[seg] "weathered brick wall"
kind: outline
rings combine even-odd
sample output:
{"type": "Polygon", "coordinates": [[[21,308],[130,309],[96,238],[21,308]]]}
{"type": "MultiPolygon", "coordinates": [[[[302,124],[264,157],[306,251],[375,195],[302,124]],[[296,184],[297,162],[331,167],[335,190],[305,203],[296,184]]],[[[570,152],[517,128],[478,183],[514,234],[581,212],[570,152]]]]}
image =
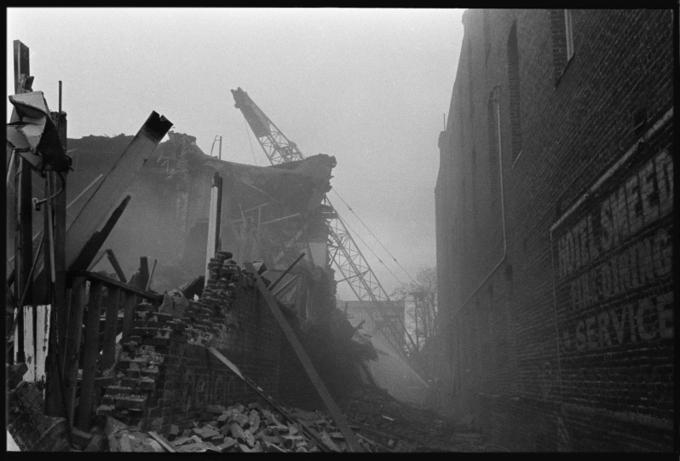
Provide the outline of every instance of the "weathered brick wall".
{"type": "Polygon", "coordinates": [[[437,194],[438,243],[439,287],[454,286],[441,292],[442,306],[450,311],[450,360],[454,377],[446,385],[453,395],[449,409],[455,414],[473,413],[481,426],[508,448],[530,450],[671,450],[673,411],[673,300],[670,263],[672,224],[672,121],[668,120],[673,99],[672,13],[668,10],[572,10],[575,56],[568,62],[558,59],[564,45],[556,18],[563,13],[544,10],[469,10],[464,17],[465,36],[452,99],[448,130],[440,137],[441,160],[437,194]],[[508,67],[508,38],[514,23],[518,33],[521,152],[513,159],[508,67]],[[503,187],[495,194],[491,183],[497,139],[492,136],[489,95],[499,85],[503,187]],[[507,254],[503,257],[500,191],[504,192],[507,254]]]}
{"type": "MultiPolygon", "coordinates": [[[[199,302],[190,301],[187,307],[162,307],[161,311],[145,302],[136,307],[133,333],[122,341],[122,350],[116,365],[116,383],[107,387],[102,403],[97,410],[97,414],[111,414],[127,423],[141,422],[144,427],[165,431],[170,425],[200,419],[206,406],[213,404],[227,405],[258,400],[258,395],[207,350],[208,346],[215,347],[269,395],[284,403],[312,409],[319,408],[319,402],[314,389],[260,293],[255,287],[252,276],[242,271],[221,251],[209,264],[210,277],[199,302]]],[[[286,315],[295,328],[295,321],[291,313],[286,315]]]]}

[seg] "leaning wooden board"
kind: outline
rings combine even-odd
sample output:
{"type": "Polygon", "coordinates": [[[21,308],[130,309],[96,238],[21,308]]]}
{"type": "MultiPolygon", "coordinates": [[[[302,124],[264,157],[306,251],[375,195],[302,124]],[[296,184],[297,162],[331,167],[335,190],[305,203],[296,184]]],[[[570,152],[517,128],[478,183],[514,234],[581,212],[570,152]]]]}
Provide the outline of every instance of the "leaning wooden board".
{"type": "Polygon", "coordinates": [[[261,293],[287,339],[293,348],[304,369],[325,405],[336,424],[344,436],[350,451],[355,452],[359,452],[363,451],[356,438],[349,426],[344,415],[331,396],[321,378],[318,374],[310,359],[296,335],[281,311],[277,302],[254,267],[251,262],[245,262],[245,268],[254,276],[257,288],[261,293]]]}
{"type": "Polygon", "coordinates": [[[306,434],[315,441],[319,449],[323,451],[333,451],[323,440],[318,433],[301,421],[296,419],[274,401],[272,397],[266,394],[263,389],[258,386],[254,381],[243,375],[237,366],[223,355],[222,353],[213,347],[209,347],[208,349],[219,361],[225,365],[235,374],[240,378],[262,398],[266,401],[275,409],[291,422],[299,423],[306,434]]]}

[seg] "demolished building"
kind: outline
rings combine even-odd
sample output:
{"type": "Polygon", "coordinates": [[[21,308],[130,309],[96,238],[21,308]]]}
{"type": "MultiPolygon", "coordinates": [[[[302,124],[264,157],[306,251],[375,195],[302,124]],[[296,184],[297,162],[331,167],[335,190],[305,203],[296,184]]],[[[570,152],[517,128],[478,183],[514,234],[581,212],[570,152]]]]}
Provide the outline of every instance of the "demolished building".
{"type": "MultiPolygon", "coordinates": [[[[276,295],[285,315],[336,397],[347,393],[349,383],[366,379],[366,372],[357,367],[357,357],[370,358],[370,345],[350,342],[355,330],[335,308],[333,276],[326,261],[324,211],[321,200],[330,187],[330,173],[336,160],[323,154],[279,167],[256,167],[221,161],[203,154],[189,135],[170,133],[170,139],[149,156],[127,190],[129,204],[106,240],[106,250],[116,255],[120,265],[112,275],[100,258],[95,258],[82,279],[73,281],[72,297],[81,305],[84,330],[76,347],[75,377],[66,384],[73,411],[67,418],[84,431],[98,418],[112,416],[125,423],[166,433],[171,427],[196,419],[208,403],[226,405],[257,398],[252,389],[205,351],[210,346],[222,352],[274,399],[303,408],[321,408],[316,391],[257,290],[252,276],[234,260],[261,260],[259,272],[270,281],[280,279],[276,295]],[[209,181],[216,174],[223,178],[221,246],[232,251],[219,251],[207,266],[208,280],[186,284],[205,272],[209,181]],[[179,289],[162,296],[149,291],[131,291],[124,283],[140,253],[159,262],[153,287],[162,292],[181,285],[198,287],[187,300],[179,289]],[[102,342],[91,334],[102,327],[107,331],[102,342]],[[142,302],[132,306],[128,301],[142,295],[142,302]],[[356,359],[336,362],[344,353],[356,359]],[[98,318],[101,311],[106,311],[105,319],[98,318]]],[[[100,180],[133,137],[121,136],[110,138],[95,136],[68,141],[74,161],[67,199],[72,205],[66,220],[74,220],[97,189],[89,186],[100,180]]],[[[152,274],[147,274],[146,290],[150,289],[152,274]]]]}

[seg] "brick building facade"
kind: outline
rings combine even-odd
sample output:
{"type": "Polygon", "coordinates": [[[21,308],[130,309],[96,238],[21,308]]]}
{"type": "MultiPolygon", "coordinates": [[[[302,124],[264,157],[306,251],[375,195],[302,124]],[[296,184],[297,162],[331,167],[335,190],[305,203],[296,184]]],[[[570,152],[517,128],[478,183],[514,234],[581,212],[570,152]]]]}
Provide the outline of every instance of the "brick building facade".
{"type": "Polygon", "coordinates": [[[465,31],[446,129],[439,137],[440,166],[436,187],[438,297],[446,334],[446,365],[441,368],[439,401],[455,416],[470,415],[495,443],[510,450],[671,450],[673,446],[674,306],[671,264],[673,189],[673,11],[667,10],[535,10],[468,10],[463,17],[465,31]]]}

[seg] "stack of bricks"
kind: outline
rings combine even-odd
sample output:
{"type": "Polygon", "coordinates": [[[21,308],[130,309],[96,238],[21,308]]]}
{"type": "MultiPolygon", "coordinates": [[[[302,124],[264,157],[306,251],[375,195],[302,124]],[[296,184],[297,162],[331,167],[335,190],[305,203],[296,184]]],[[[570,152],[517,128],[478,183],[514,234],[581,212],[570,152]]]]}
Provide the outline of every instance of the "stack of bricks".
{"type": "MultiPolygon", "coordinates": [[[[244,398],[249,393],[244,386],[225,384],[221,387],[209,382],[207,391],[193,381],[212,381],[219,373],[232,374],[221,365],[212,362],[204,348],[211,346],[226,352],[249,375],[255,369],[268,376],[262,380],[264,384],[278,384],[277,368],[271,366],[271,361],[278,361],[279,336],[272,332],[275,327],[272,319],[260,326],[263,309],[258,303],[253,276],[242,271],[228,252],[218,252],[208,265],[209,278],[199,301],[190,301],[181,317],[159,312],[155,307],[145,302],[138,305],[135,310],[132,333],[122,339],[123,350],[116,364],[115,384],[106,386],[102,403],[97,409],[97,415],[110,415],[128,424],[158,430],[170,422],[193,417],[204,399],[244,398]],[[260,340],[263,334],[271,340],[260,340]],[[256,331],[243,331],[254,327],[256,331]],[[242,322],[246,328],[238,327],[242,322]],[[270,360],[263,359],[271,354],[270,360]]],[[[235,378],[231,376],[220,382],[230,382],[235,378]]]]}
{"type": "Polygon", "coordinates": [[[184,326],[169,315],[156,312],[151,304],[142,301],[136,308],[132,334],[124,338],[122,342],[123,350],[116,364],[116,383],[106,386],[102,404],[97,409],[97,414],[112,415],[129,424],[137,424],[145,417],[149,408],[154,406],[159,396],[156,391],[158,383],[162,377],[164,354],[168,350],[172,333],[182,333],[184,326]]]}
{"type": "Polygon", "coordinates": [[[210,261],[208,265],[209,277],[200,299],[196,301],[189,301],[189,308],[185,311],[183,319],[190,327],[186,330],[189,336],[188,343],[222,348],[228,346],[228,333],[235,325],[233,311],[236,288],[244,283],[250,286],[251,278],[242,273],[237,263],[231,257],[231,253],[219,251],[210,261]]]}

